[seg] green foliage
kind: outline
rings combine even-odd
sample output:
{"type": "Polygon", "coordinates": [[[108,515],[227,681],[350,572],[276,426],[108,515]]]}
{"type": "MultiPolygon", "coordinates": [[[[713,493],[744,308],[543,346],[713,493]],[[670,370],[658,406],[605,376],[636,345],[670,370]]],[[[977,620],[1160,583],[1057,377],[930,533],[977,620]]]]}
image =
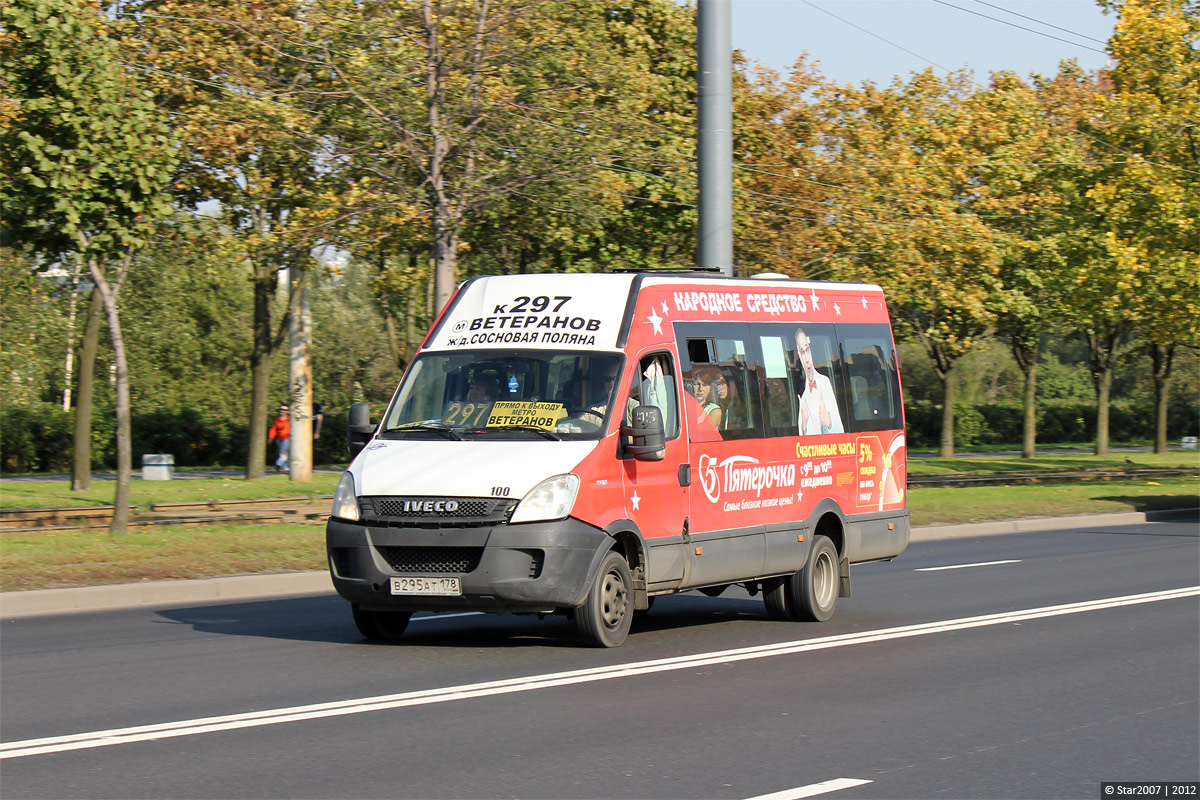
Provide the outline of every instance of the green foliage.
{"type": "Polygon", "coordinates": [[[5,408],[0,426],[0,461],[5,472],[48,471],[61,471],[69,468],[71,453],[72,424],[71,415],[63,411],[60,405],[49,403],[35,403],[27,405],[12,405],[5,408]]]}
{"type": "Polygon", "coordinates": [[[137,413],[181,413],[188,410],[244,420],[249,416],[249,399],[244,387],[248,386],[253,314],[251,275],[232,235],[212,221],[181,216],[162,228],[162,235],[138,254],[122,296],[124,328],[130,354],[131,400],[137,413]]]}
{"type": "MultiPolygon", "coordinates": [[[[5,463],[50,464],[59,435],[39,423],[65,391],[67,347],[83,326],[70,322],[77,254],[110,255],[140,244],[121,295],[137,447],[174,452],[181,463],[212,463],[244,451],[252,412],[251,361],[275,364],[258,386],[271,408],[286,393],[276,274],[290,264],[315,269],[314,246],[334,246],[350,260],[313,277],[314,387],[326,416],[316,460],[340,460],[341,417],[355,399],[383,403],[436,311],[430,244],[463,275],[692,265],[695,244],[695,8],[672,0],[492,0],[484,29],[472,27],[484,4],[440,4],[438,20],[425,20],[422,2],[278,1],[214,6],[202,0],[134,0],[107,17],[81,0],[12,0],[0,8],[0,161],[7,247],[0,251],[0,386],[6,424],[5,463]],[[219,222],[180,215],[153,228],[163,204],[157,193],[170,178],[179,204],[212,208],[219,222]],[[165,114],[184,148],[178,170],[165,114]],[[439,47],[441,74],[427,72],[431,46],[439,47]]],[[[1024,368],[1037,361],[1040,439],[1074,441],[1098,432],[1093,372],[1112,373],[1114,436],[1144,438],[1154,397],[1169,397],[1171,437],[1194,423],[1200,376],[1195,346],[1200,312],[1200,191],[1195,136],[1200,110],[1200,16],[1187,0],[1104,0],[1118,16],[1112,70],[1093,75],[1068,62],[1050,78],[997,73],[981,87],[966,73],[914,75],[885,86],[833,86],[806,60],[781,77],[738,61],[734,77],[737,269],[880,282],[898,323],[912,442],[938,440],[944,375],[953,376],[958,444],[1015,442],[1024,368]],[[1147,345],[1178,345],[1173,376],[1153,372],[1145,352],[1147,345]]],[[[102,339],[97,371],[94,460],[112,463],[113,346],[102,339]]]]}
{"type": "Polygon", "coordinates": [[[0,152],[0,171],[7,177],[0,185],[0,204],[5,210],[6,238],[35,242],[41,252],[55,256],[72,252],[113,253],[145,241],[148,221],[167,208],[160,188],[170,179],[175,161],[170,134],[161,113],[118,64],[117,45],[108,35],[105,20],[94,5],[78,0],[12,0],[0,7],[0,19],[6,32],[0,52],[0,83],[16,100],[0,152]]]}
{"type": "MultiPolygon", "coordinates": [[[[318,281],[312,295],[313,333],[313,378],[315,401],[321,403],[326,415],[322,430],[322,439],[331,432],[329,413],[348,413],[351,403],[363,400],[384,403],[390,398],[403,368],[389,357],[390,348],[381,311],[372,291],[368,265],[355,261],[337,275],[318,281]]],[[[416,335],[424,335],[424,327],[416,335]]]]}
{"type": "Polygon", "coordinates": [[[981,441],[986,427],[986,420],[983,414],[973,405],[959,402],[955,404],[954,424],[955,428],[955,442],[965,447],[981,441]]]}
{"type": "Polygon", "coordinates": [[[65,374],[65,357],[68,341],[69,293],[62,290],[55,279],[38,270],[36,260],[24,250],[0,247],[0,335],[0,378],[3,388],[0,392],[0,406],[24,405],[61,400],[65,374]]]}

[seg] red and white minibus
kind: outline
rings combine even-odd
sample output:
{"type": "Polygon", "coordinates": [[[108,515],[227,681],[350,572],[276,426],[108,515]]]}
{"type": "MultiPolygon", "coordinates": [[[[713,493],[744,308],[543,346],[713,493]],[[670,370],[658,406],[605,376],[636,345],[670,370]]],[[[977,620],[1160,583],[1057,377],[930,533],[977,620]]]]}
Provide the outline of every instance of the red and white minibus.
{"type": "Polygon", "coordinates": [[[714,596],[735,583],[763,596],[768,615],[781,619],[826,621],[850,588],[850,564],[894,558],[909,542],[904,418],[896,353],[883,292],[876,285],[793,281],[781,276],[735,279],[704,273],[491,275],[462,283],[411,361],[381,421],[372,426],[364,403],[351,409],[352,462],[340,480],[326,530],[333,585],[351,605],[358,630],[369,639],[400,637],[412,612],[461,610],[572,615],[585,642],[613,647],[625,640],[634,610],[647,609],[655,596],[695,589],[714,596]]]}

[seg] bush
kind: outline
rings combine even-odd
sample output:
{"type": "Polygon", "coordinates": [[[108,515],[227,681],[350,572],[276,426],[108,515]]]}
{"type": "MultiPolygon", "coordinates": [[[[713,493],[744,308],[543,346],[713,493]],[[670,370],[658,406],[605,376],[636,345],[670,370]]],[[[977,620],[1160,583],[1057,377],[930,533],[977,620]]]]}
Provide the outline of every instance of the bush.
{"type": "Polygon", "coordinates": [[[924,400],[915,400],[905,404],[906,436],[907,447],[922,448],[937,447],[940,442],[941,416],[941,406],[924,400]]]}
{"type": "Polygon", "coordinates": [[[0,462],[4,471],[11,472],[45,471],[68,471],[71,466],[73,429],[72,414],[51,403],[38,403],[26,406],[9,406],[5,409],[3,423],[0,427],[0,462]]]}
{"type": "Polygon", "coordinates": [[[984,417],[975,406],[967,403],[956,403],[954,407],[954,442],[956,448],[980,442],[986,429],[986,422],[984,417]]]}
{"type": "Polygon", "coordinates": [[[1020,406],[1000,404],[983,404],[976,407],[984,422],[984,427],[977,441],[982,444],[1018,444],[1022,441],[1023,431],[1023,410],[1020,406]]]}
{"type": "Polygon", "coordinates": [[[190,409],[176,414],[161,412],[134,416],[131,421],[134,468],[139,467],[141,455],[148,453],[164,453],[173,455],[177,467],[245,464],[248,454],[247,429],[244,424],[235,424],[220,415],[205,415],[190,409]]]}
{"type": "MultiPolygon", "coordinates": [[[[955,425],[955,448],[978,444],[1020,446],[1023,432],[1023,410],[1019,405],[999,404],[956,404],[955,425]]],[[[1036,436],[1038,442],[1089,444],[1095,442],[1097,410],[1093,404],[1081,402],[1039,403],[1036,436]]],[[[1149,402],[1115,402],[1110,405],[1110,438],[1117,442],[1153,440],[1154,435],[1154,408],[1149,402]]],[[[908,446],[915,448],[936,448],[940,445],[941,406],[927,401],[915,400],[905,406],[908,446]]],[[[1174,401],[1168,409],[1168,439],[1177,443],[1183,436],[1200,435],[1200,402],[1174,401]]]]}
{"type": "Polygon", "coordinates": [[[1079,403],[1058,403],[1039,408],[1037,438],[1040,442],[1085,443],[1094,440],[1096,425],[1096,409],[1090,405],[1079,403]]]}

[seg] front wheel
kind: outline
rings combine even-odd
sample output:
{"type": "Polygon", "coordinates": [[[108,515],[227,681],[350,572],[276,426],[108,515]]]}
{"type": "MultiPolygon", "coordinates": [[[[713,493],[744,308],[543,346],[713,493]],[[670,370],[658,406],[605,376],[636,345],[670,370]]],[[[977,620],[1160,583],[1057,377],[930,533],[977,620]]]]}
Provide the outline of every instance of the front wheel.
{"type": "Polygon", "coordinates": [[[599,647],[616,647],[623,643],[630,628],[633,615],[632,592],[632,576],[627,563],[621,555],[614,551],[609,551],[602,560],[600,569],[583,606],[575,610],[574,618],[578,629],[585,643],[599,647]]]}
{"type": "Polygon", "coordinates": [[[837,552],[831,540],[825,536],[816,536],[813,541],[812,548],[805,566],[788,579],[788,604],[794,619],[802,621],[825,622],[833,616],[837,605],[840,579],[837,552]]]}
{"type": "Polygon", "coordinates": [[[389,641],[395,641],[401,638],[407,627],[411,616],[410,612],[363,609],[358,603],[352,603],[352,613],[355,624],[361,634],[367,639],[389,641]]]}

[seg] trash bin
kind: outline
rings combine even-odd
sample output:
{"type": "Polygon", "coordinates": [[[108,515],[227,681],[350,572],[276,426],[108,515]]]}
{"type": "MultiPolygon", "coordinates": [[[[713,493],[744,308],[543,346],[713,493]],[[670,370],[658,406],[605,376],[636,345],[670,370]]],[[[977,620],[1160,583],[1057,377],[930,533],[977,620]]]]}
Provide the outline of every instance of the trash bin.
{"type": "Polygon", "coordinates": [[[173,479],[174,463],[174,458],[172,454],[143,454],[142,459],[142,480],[169,480],[173,479]]]}

